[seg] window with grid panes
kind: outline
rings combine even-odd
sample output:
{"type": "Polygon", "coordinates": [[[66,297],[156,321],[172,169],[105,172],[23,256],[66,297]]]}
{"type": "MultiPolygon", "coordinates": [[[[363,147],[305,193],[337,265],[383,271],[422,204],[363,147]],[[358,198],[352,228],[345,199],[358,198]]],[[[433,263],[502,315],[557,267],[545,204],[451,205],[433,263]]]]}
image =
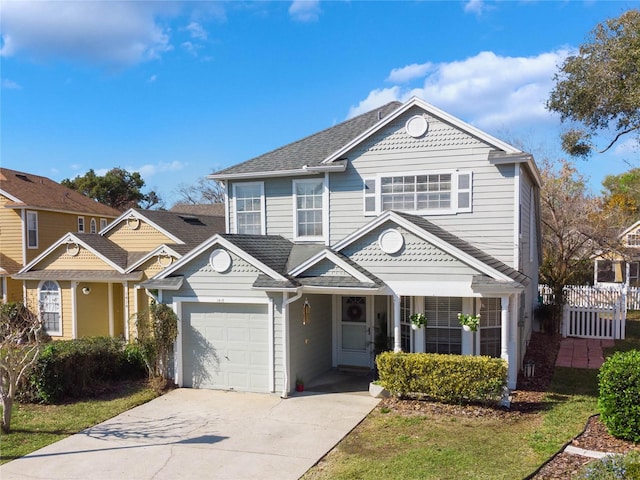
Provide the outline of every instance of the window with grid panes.
{"type": "Polygon", "coordinates": [[[424,313],[427,318],[425,345],[425,351],[429,353],[462,354],[462,328],[458,321],[457,314],[462,311],[462,298],[456,297],[425,297],[424,302],[425,307],[424,313]]]}
{"type": "Polygon", "coordinates": [[[479,331],[480,337],[480,355],[485,355],[498,358],[501,352],[501,298],[480,298],[481,305],[480,309],[481,319],[479,331]]]}
{"type": "Polygon", "coordinates": [[[412,307],[411,297],[407,296],[401,296],[400,298],[401,326],[400,324],[401,332],[401,347],[404,352],[411,352],[411,328],[410,319],[412,307]]]}

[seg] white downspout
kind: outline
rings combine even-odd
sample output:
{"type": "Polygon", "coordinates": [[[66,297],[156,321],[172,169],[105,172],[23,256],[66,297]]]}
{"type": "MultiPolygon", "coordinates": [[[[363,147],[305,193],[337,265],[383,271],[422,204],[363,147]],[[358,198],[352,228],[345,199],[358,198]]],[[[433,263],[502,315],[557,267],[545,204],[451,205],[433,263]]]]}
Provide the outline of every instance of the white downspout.
{"type": "Polygon", "coordinates": [[[281,398],[285,399],[288,398],[289,386],[289,367],[290,369],[289,348],[290,343],[289,336],[289,312],[288,305],[301,298],[302,294],[302,290],[301,288],[296,291],[295,297],[288,298],[288,292],[283,292],[283,303],[282,307],[283,325],[283,365],[284,369],[283,374],[283,388],[281,398]]]}
{"type": "Polygon", "coordinates": [[[400,297],[397,293],[393,292],[392,298],[393,300],[394,330],[393,328],[394,336],[394,352],[399,352],[402,350],[401,343],[401,304],[400,297]]]}

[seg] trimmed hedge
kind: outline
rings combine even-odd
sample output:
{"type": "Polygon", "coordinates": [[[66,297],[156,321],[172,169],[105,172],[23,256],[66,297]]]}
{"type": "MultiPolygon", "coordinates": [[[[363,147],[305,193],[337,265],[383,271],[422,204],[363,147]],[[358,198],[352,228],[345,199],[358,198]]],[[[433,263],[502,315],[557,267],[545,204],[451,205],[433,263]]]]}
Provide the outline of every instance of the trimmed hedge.
{"type": "Polygon", "coordinates": [[[44,346],[30,376],[25,390],[20,393],[22,398],[48,403],[52,403],[68,397],[78,398],[94,395],[99,385],[111,381],[145,377],[145,369],[139,350],[135,345],[127,344],[121,339],[106,337],[94,337],[82,339],[52,342],[44,346]]]}
{"type": "Polygon", "coordinates": [[[419,353],[402,353],[384,352],[377,356],[376,361],[381,385],[394,394],[402,397],[413,396],[422,396],[442,402],[459,404],[477,402],[487,403],[500,400],[507,381],[507,364],[504,360],[483,356],[471,356],[419,353]]]}
{"type": "Polygon", "coordinates": [[[617,352],[606,360],[599,371],[599,389],[598,406],[600,413],[600,417],[610,434],[616,437],[640,443],[640,351],[636,350],[625,352],[617,352]]]}

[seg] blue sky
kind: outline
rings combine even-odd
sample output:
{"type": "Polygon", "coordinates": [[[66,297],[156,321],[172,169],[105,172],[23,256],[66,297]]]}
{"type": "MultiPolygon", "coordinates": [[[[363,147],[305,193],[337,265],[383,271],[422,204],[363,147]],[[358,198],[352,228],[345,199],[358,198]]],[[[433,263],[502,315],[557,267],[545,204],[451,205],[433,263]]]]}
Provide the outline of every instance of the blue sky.
{"type": "MultiPolygon", "coordinates": [[[[212,172],[286,144],[392,100],[405,100],[414,95],[508,142],[521,142],[538,156],[563,157],[559,149],[560,120],[543,109],[555,72],[565,57],[587,39],[589,31],[598,23],[640,6],[639,1],[397,1],[191,2],[41,1],[35,2],[4,0],[0,5],[0,162],[3,167],[40,174],[58,181],[84,174],[90,167],[101,173],[116,166],[141,172],[148,189],[154,189],[170,207],[178,198],[177,187],[190,184],[212,172]]],[[[592,188],[598,193],[602,177],[640,166],[634,142],[626,141],[607,155],[596,155],[588,161],[576,160],[577,168],[590,178],[592,188]]]]}

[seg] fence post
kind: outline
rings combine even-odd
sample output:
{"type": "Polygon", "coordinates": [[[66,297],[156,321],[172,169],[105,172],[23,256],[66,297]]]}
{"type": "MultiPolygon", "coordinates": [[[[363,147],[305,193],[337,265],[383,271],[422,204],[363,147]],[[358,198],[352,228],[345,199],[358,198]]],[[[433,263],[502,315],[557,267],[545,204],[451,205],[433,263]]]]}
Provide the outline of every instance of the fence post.
{"type": "Polygon", "coordinates": [[[561,323],[562,327],[561,329],[562,335],[563,337],[567,337],[569,328],[569,306],[568,304],[564,304],[562,310],[562,319],[561,323]]]}

